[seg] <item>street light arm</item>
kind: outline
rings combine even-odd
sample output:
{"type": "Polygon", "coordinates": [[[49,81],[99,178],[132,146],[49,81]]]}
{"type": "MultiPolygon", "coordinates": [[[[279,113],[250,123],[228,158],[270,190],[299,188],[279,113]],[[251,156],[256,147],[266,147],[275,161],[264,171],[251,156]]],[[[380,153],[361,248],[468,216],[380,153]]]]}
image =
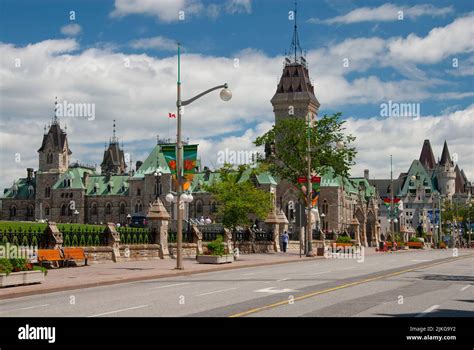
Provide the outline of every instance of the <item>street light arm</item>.
{"type": "MultiPolygon", "coordinates": [[[[205,95],[215,90],[222,89],[222,88],[226,89],[228,88],[228,84],[226,82],[225,84],[214,87],[203,92],[197,95],[190,99],[183,101],[181,101],[181,106],[185,106],[191,103],[205,95]]],[[[179,105],[178,106],[179,108],[179,105]]]]}

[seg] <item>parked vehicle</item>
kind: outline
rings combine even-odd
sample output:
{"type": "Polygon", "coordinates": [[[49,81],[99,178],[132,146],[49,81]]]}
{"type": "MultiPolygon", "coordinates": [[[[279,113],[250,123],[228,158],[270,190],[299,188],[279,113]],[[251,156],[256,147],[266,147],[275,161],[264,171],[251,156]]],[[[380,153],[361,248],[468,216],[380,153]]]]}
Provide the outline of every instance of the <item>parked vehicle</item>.
{"type": "Polygon", "coordinates": [[[131,220],[130,227],[142,228],[146,228],[148,224],[148,222],[146,218],[146,216],[132,216],[131,220]]]}

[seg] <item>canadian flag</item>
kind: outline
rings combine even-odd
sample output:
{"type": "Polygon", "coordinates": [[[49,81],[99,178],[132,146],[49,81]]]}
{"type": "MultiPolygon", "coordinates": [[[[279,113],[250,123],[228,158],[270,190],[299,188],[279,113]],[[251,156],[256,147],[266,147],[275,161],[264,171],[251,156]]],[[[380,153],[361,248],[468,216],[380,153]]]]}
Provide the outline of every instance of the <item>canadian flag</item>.
{"type": "Polygon", "coordinates": [[[169,118],[176,118],[176,115],[173,113],[169,113],[169,118]]]}

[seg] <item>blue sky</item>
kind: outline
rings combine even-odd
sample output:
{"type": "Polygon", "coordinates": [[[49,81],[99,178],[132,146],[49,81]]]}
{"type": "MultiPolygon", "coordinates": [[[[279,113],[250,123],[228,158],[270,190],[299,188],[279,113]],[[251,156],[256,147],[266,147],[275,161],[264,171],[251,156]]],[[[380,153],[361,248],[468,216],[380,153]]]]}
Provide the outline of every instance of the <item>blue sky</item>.
{"type": "MultiPolygon", "coordinates": [[[[293,22],[288,19],[288,12],[293,10],[293,2],[285,0],[179,0],[173,1],[157,0],[153,5],[141,0],[24,1],[2,0],[0,4],[0,41],[2,45],[2,99],[0,109],[3,138],[0,159],[2,165],[0,185],[10,183],[14,177],[22,175],[27,166],[37,167],[36,154],[44,124],[48,124],[55,95],[62,100],[96,103],[98,118],[90,123],[75,119],[63,120],[68,126],[73,157],[88,163],[100,163],[104,140],[108,140],[113,119],[117,120],[119,136],[134,160],[143,159],[152,147],[156,134],[172,136],[174,127],[167,118],[167,112],[174,109],[175,42],[180,41],[184,47],[183,66],[183,90],[187,96],[226,80],[234,91],[234,99],[224,106],[210,97],[190,107],[185,132],[193,142],[200,142],[204,161],[212,166],[216,150],[228,147],[253,150],[251,140],[270,127],[273,119],[270,99],[275,90],[285,50],[290,46],[293,22]],[[18,121],[27,126],[24,141],[11,142],[18,121]],[[119,60],[131,60],[134,72],[117,69],[119,60]],[[21,68],[11,68],[15,58],[23,59],[21,68]],[[15,163],[12,156],[17,153],[24,154],[23,161],[15,163]],[[178,10],[184,11],[186,20],[178,20],[178,10]],[[236,57],[241,63],[237,70],[232,65],[236,57]],[[71,10],[75,12],[75,21],[69,19],[71,10]]],[[[310,72],[321,107],[320,114],[340,111],[348,120],[348,130],[358,138],[359,157],[355,176],[365,167],[374,168],[374,175],[382,176],[388,172],[381,165],[390,154],[396,154],[400,173],[406,170],[412,159],[417,158],[424,138],[431,138],[436,152],[440,154],[443,140],[447,139],[467,173],[474,175],[472,144],[473,65],[472,22],[474,6],[472,1],[337,1],[299,0],[297,15],[301,45],[308,53],[310,72]],[[409,120],[380,120],[380,105],[389,101],[404,103],[420,103],[421,122],[409,120]],[[398,11],[403,11],[404,20],[397,20],[398,11]],[[343,68],[344,58],[349,60],[351,66],[343,68]],[[386,146],[386,138],[397,141],[386,146]],[[458,67],[453,67],[453,59],[457,59],[458,67]]]]}

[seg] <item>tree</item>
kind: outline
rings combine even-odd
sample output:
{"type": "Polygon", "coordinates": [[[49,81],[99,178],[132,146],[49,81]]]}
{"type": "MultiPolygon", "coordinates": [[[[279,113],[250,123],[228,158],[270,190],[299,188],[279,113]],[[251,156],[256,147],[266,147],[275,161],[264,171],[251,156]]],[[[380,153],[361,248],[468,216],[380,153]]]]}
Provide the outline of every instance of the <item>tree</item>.
{"type": "Polygon", "coordinates": [[[240,166],[236,169],[227,163],[220,170],[220,180],[206,187],[206,190],[210,192],[218,202],[218,206],[217,215],[225,227],[233,230],[238,226],[248,227],[250,223],[249,215],[252,214],[259,219],[264,219],[272,209],[272,202],[271,193],[257,188],[251,180],[253,176],[258,174],[262,170],[257,169],[253,169],[248,166],[240,166]],[[244,181],[242,177],[244,173],[251,175],[244,181]]]}
{"type": "Polygon", "coordinates": [[[345,135],[343,124],[346,122],[341,120],[341,113],[337,113],[330,116],[325,115],[311,126],[309,128],[307,121],[297,118],[282,119],[266,133],[256,139],[254,143],[258,146],[275,145],[275,151],[263,161],[268,167],[271,173],[294,184],[299,176],[307,176],[307,139],[309,133],[311,148],[311,168],[321,175],[331,167],[335,176],[348,177],[351,166],[355,164],[354,160],[356,153],[355,148],[349,145],[356,139],[351,135],[345,135]],[[336,147],[336,145],[343,145],[343,147],[336,147]]]}

